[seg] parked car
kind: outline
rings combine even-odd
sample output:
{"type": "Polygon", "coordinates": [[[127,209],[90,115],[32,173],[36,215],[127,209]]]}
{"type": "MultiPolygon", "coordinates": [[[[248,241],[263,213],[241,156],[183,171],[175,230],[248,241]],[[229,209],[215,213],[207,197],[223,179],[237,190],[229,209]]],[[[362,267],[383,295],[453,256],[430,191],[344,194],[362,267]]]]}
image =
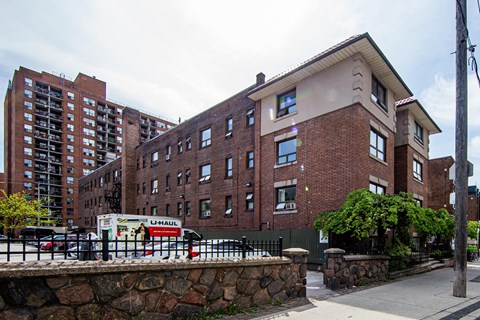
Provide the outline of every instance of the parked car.
{"type": "Polygon", "coordinates": [[[75,234],[68,234],[65,242],[65,235],[57,235],[53,236],[53,240],[51,236],[46,238],[46,240],[41,242],[40,247],[43,250],[64,250],[67,245],[67,249],[71,247],[76,246],[78,240],[84,239],[84,237],[80,237],[75,234]]]}
{"type": "MultiPolygon", "coordinates": [[[[243,245],[242,241],[229,239],[215,239],[202,242],[198,245],[194,245],[190,253],[193,258],[242,258],[242,251],[243,245]]],[[[257,257],[269,257],[271,256],[269,252],[261,249],[257,249],[249,245],[246,245],[246,258],[257,257]]]]}
{"type": "Polygon", "coordinates": [[[0,234],[0,240],[4,240],[8,239],[8,237],[4,235],[0,234]]]}
{"type": "Polygon", "coordinates": [[[174,259],[185,258],[188,254],[188,246],[186,241],[173,241],[169,242],[161,242],[154,244],[151,243],[146,245],[145,247],[138,248],[138,251],[131,254],[131,258],[152,259],[165,259],[176,258],[174,259]]]}
{"type": "MultiPolygon", "coordinates": [[[[206,240],[195,242],[190,253],[192,258],[242,258],[242,250],[243,244],[240,240],[224,239],[215,239],[211,240],[206,240]]],[[[189,256],[188,244],[185,242],[173,242],[169,244],[165,243],[154,246],[154,250],[151,250],[151,246],[147,246],[141,253],[140,251],[138,258],[145,259],[170,259],[174,258],[179,259],[185,259],[189,256]]],[[[269,252],[255,248],[249,245],[246,245],[246,257],[267,257],[271,256],[269,252]]]]}

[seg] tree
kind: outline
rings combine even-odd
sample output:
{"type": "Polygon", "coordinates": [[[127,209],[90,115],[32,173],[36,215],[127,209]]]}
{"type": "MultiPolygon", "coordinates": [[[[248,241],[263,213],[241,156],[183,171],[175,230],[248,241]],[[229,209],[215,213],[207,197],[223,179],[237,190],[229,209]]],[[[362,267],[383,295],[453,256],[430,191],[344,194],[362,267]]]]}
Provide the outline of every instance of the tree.
{"type": "Polygon", "coordinates": [[[319,213],[317,219],[314,223],[315,228],[325,233],[332,232],[339,234],[351,233],[353,237],[359,240],[367,238],[376,231],[378,232],[379,244],[383,248],[385,230],[397,224],[398,218],[396,208],[391,206],[392,200],[390,196],[375,194],[366,189],[359,189],[351,192],[347,197],[346,201],[339,210],[323,213],[319,213]]]}
{"type": "Polygon", "coordinates": [[[0,227],[7,229],[12,233],[14,229],[24,228],[29,225],[34,224],[41,220],[44,223],[50,224],[52,221],[48,220],[49,214],[49,210],[41,206],[45,203],[39,199],[28,200],[24,191],[8,195],[3,191],[4,198],[0,199],[0,227]]]}
{"type": "Polygon", "coordinates": [[[475,239],[476,241],[478,234],[478,228],[480,227],[480,223],[476,221],[468,221],[467,230],[467,234],[468,238],[475,239]]]}

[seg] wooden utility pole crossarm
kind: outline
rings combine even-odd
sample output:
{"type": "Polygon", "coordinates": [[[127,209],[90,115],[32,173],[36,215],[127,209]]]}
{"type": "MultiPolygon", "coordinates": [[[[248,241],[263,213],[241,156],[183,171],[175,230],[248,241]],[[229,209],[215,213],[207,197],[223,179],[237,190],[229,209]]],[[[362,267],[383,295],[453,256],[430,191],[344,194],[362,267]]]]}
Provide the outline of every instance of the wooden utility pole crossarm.
{"type": "Polygon", "coordinates": [[[456,0],[456,88],[456,120],[455,143],[455,212],[456,224],[455,231],[454,274],[453,296],[465,298],[467,289],[466,285],[467,257],[467,198],[468,188],[467,165],[467,141],[468,136],[467,113],[467,40],[468,36],[467,27],[466,0],[456,0]]]}

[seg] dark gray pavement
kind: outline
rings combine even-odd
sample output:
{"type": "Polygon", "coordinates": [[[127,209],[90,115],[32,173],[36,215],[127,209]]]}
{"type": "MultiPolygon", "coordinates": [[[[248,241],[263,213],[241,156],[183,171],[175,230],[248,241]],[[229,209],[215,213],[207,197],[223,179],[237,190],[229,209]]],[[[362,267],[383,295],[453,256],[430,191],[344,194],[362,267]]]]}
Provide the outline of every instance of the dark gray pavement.
{"type": "Polygon", "coordinates": [[[372,287],[335,292],[326,289],[323,285],[322,273],[309,271],[308,275],[307,292],[308,299],[301,300],[295,304],[285,305],[283,309],[277,312],[273,310],[267,315],[260,315],[254,319],[287,319],[291,320],[322,319],[422,319],[430,320],[480,319],[480,263],[469,264],[467,275],[467,298],[459,298],[453,297],[453,283],[454,273],[453,268],[446,268],[404,278],[372,287]]]}

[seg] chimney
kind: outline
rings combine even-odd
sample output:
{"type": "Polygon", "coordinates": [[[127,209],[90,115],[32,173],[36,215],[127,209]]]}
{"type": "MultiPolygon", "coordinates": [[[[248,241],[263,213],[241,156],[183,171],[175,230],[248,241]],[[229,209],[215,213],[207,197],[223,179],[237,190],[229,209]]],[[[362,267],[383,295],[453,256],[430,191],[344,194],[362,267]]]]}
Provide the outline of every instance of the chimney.
{"type": "Polygon", "coordinates": [[[265,74],[264,74],[261,72],[256,75],[256,86],[259,86],[265,83],[265,74]]]}

